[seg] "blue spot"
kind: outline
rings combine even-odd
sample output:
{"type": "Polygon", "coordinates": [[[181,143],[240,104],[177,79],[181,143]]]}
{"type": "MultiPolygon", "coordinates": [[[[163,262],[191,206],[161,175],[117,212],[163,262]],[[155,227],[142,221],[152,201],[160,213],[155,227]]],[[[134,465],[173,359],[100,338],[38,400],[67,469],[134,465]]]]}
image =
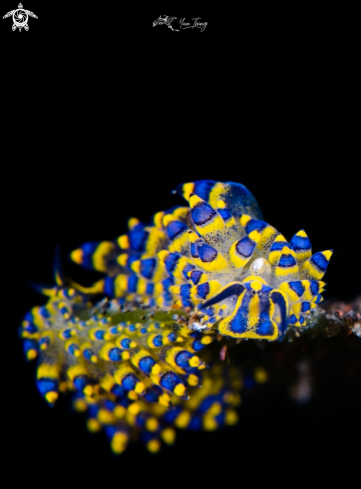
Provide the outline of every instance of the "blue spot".
{"type": "Polygon", "coordinates": [[[48,311],[46,307],[41,307],[39,311],[40,315],[45,318],[49,318],[51,315],[49,311],[48,311]]]}
{"type": "Polygon", "coordinates": [[[202,420],[200,416],[197,416],[193,415],[191,420],[187,428],[187,429],[192,430],[201,430],[202,428],[202,420]]]}
{"type": "Polygon", "coordinates": [[[180,221],[170,221],[168,225],[166,227],[167,234],[169,238],[172,242],[175,238],[187,230],[187,225],[180,221]]]}
{"type": "Polygon", "coordinates": [[[105,332],[101,330],[97,330],[94,334],[94,335],[97,340],[104,340],[105,332]]]}
{"type": "Polygon", "coordinates": [[[156,363],[154,359],[150,356],[145,356],[147,357],[143,357],[139,362],[139,368],[144,372],[148,374],[150,374],[153,367],[156,363]]]}
{"type": "Polygon", "coordinates": [[[208,263],[211,262],[216,259],[218,253],[217,253],[216,249],[209,245],[205,243],[201,243],[198,247],[199,256],[202,262],[208,263]]]}
{"type": "Polygon", "coordinates": [[[300,317],[299,321],[301,325],[305,323],[305,320],[303,316],[300,316],[300,317]]]}
{"type": "Polygon", "coordinates": [[[123,387],[118,384],[116,384],[112,387],[111,392],[115,395],[121,397],[124,395],[124,391],[123,387]]]}
{"type": "Polygon", "coordinates": [[[263,320],[262,322],[261,320],[256,330],[257,334],[261,336],[270,336],[274,334],[274,326],[270,320],[263,320]]]}
{"type": "Polygon", "coordinates": [[[282,254],[279,263],[278,267],[279,266],[283,268],[290,268],[295,266],[296,264],[296,262],[294,258],[291,254],[282,254]]]}
{"type": "Polygon", "coordinates": [[[168,390],[173,392],[175,388],[177,385],[182,383],[179,377],[174,373],[169,371],[164,374],[161,378],[160,382],[161,386],[168,390]]]}
{"type": "Polygon", "coordinates": [[[295,324],[297,322],[297,318],[293,313],[290,317],[288,322],[290,322],[288,323],[292,325],[295,324]]]}
{"type": "Polygon", "coordinates": [[[311,243],[308,237],[303,237],[294,235],[290,242],[290,243],[294,250],[294,251],[299,252],[303,252],[309,250],[311,250],[311,243]]]}
{"type": "Polygon", "coordinates": [[[131,324],[129,327],[129,331],[131,332],[135,332],[137,328],[138,327],[134,324],[131,324]]]}
{"type": "Polygon", "coordinates": [[[209,395],[211,396],[206,397],[199,407],[198,409],[201,414],[205,413],[212,405],[216,400],[215,396],[209,395]]]}
{"type": "Polygon", "coordinates": [[[263,221],[254,219],[251,219],[246,226],[246,230],[247,234],[249,234],[253,231],[255,230],[262,231],[267,225],[268,224],[263,221]]]}
{"type": "Polygon", "coordinates": [[[77,349],[78,351],[78,346],[75,344],[71,344],[69,347],[69,351],[73,356],[74,354],[74,353],[77,349]]]}
{"type": "Polygon", "coordinates": [[[136,292],[137,288],[138,278],[136,274],[134,273],[128,277],[128,291],[131,292],[136,292]]]}
{"type": "Polygon", "coordinates": [[[290,287],[300,298],[303,294],[305,289],[301,282],[302,281],[292,281],[288,283],[290,287]]]}
{"type": "Polygon", "coordinates": [[[67,339],[71,338],[72,334],[71,333],[71,329],[65,329],[62,333],[63,338],[67,339]]]}
{"type": "Polygon", "coordinates": [[[68,310],[67,308],[68,307],[63,307],[60,309],[60,313],[63,315],[70,312],[68,310]]]}
{"type": "Polygon", "coordinates": [[[48,346],[50,343],[50,338],[46,336],[41,338],[40,337],[39,344],[40,346],[44,344],[48,346]]]}
{"type": "Polygon", "coordinates": [[[32,323],[30,323],[24,327],[23,330],[26,331],[30,333],[34,333],[38,331],[38,328],[32,323]]]}
{"type": "Polygon", "coordinates": [[[99,411],[99,408],[97,406],[93,405],[89,405],[88,409],[89,417],[90,418],[96,418],[99,411]]]}
{"type": "Polygon", "coordinates": [[[140,329],[140,333],[143,334],[147,333],[147,328],[145,327],[140,329]]]}
{"type": "Polygon", "coordinates": [[[114,326],[110,328],[109,332],[112,334],[117,334],[118,332],[118,326],[114,326]]]}
{"type": "Polygon", "coordinates": [[[238,254],[245,258],[248,258],[252,255],[256,245],[256,243],[247,236],[243,238],[236,244],[236,250],[238,254]]]}
{"type": "Polygon", "coordinates": [[[25,339],[23,345],[24,354],[26,355],[29,350],[33,349],[37,351],[38,353],[38,346],[37,342],[33,340],[25,339]]]}
{"type": "Polygon", "coordinates": [[[182,274],[183,272],[183,276],[188,280],[188,276],[187,274],[195,269],[195,266],[190,264],[187,264],[184,268],[182,274]]]}
{"type": "Polygon", "coordinates": [[[169,341],[171,342],[175,342],[176,340],[176,334],[173,332],[169,334],[168,337],[169,341]]]}
{"type": "Polygon", "coordinates": [[[200,226],[204,225],[213,218],[216,214],[215,210],[207,203],[205,202],[200,202],[195,205],[195,206],[191,211],[192,218],[195,225],[200,226]]]}
{"type": "Polygon", "coordinates": [[[248,305],[250,297],[247,297],[247,292],[243,299],[241,306],[237,311],[235,315],[231,320],[229,324],[230,328],[233,333],[245,333],[248,328],[248,314],[247,316],[248,305]]]}
{"type": "Polygon", "coordinates": [[[29,322],[32,322],[34,318],[32,313],[30,312],[29,312],[25,315],[24,320],[25,320],[29,322]]]}
{"type": "Polygon", "coordinates": [[[116,432],[117,431],[115,427],[111,426],[106,426],[105,428],[105,432],[109,439],[111,440],[116,432]]]}
{"type": "MultiPolygon", "coordinates": [[[[140,414],[139,413],[136,417],[136,421],[138,426],[142,428],[144,428],[146,421],[146,417],[144,415],[140,414]]],[[[146,442],[150,440],[143,440],[144,434],[143,432],[142,437],[142,441],[146,443],[146,442]]],[[[149,434],[148,432],[147,434],[149,434]]]]}
{"type": "Polygon", "coordinates": [[[151,279],[156,265],[156,261],[155,258],[150,258],[142,260],[141,259],[141,263],[140,272],[142,276],[148,279],[151,279]]]}
{"type": "Polygon", "coordinates": [[[144,395],[145,399],[150,402],[158,402],[159,397],[163,394],[163,390],[159,387],[154,385],[154,386],[148,388],[145,394],[144,395]]]}
{"type": "Polygon", "coordinates": [[[105,406],[109,411],[113,411],[113,409],[114,409],[116,405],[113,401],[109,400],[106,400],[105,402],[105,406]]]}
{"type": "MultiPolygon", "coordinates": [[[[175,420],[182,410],[182,408],[180,407],[174,407],[166,412],[164,416],[164,420],[168,423],[172,424],[175,420]]],[[[170,388],[169,390],[171,390],[170,388]]]]}
{"type": "Polygon", "coordinates": [[[143,224],[139,224],[134,227],[132,231],[129,232],[129,236],[130,246],[132,250],[140,252],[144,251],[145,245],[147,239],[149,234],[148,232],[144,230],[144,226],[143,224]]]}
{"type": "Polygon", "coordinates": [[[126,338],[122,339],[120,343],[122,348],[124,349],[128,349],[130,348],[130,344],[131,340],[129,338],[126,338]]]}
{"type": "Polygon", "coordinates": [[[198,286],[197,287],[197,294],[200,298],[205,299],[209,293],[210,289],[209,284],[210,283],[206,282],[198,286]]]}
{"type": "Polygon", "coordinates": [[[122,353],[120,349],[115,347],[116,348],[112,348],[109,352],[109,358],[110,360],[115,362],[116,361],[120,361],[122,353]]]}
{"type": "Polygon", "coordinates": [[[207,307],[209,308],[205,309],[205,313],[210,317],[214,315],[216,313],[216,309],[215,308],[211,306],[212,307],[207,307]]]}
{"type": "Polygon", "coordinates": [[[43,395],[43,396],[47,393],[53,391],[57,392],[58,388],[58,381],[53,379],[47,378],[37,379],[37,387],[41,395],[43,395]]]}
{"type": "Polygon", "coordinates": [[[86,359],[90,361],[92,356],[94,355],[94,351],[92,349],[88,348],[83,351],[83,354],[86,359]]]}
{"type": "Polygon", "coordinates": [[[74,387],[78,390],[82,390],[86,387],[88,383],[88,379],[87,376],[83,375],[79,375],[75,377],[73,381],[74,387]]]}
{"type": "Polygon", "coordinates": [[[82,266],[83,266],[89,269],[93,269],[92,257],[93,253],[99,244],[99,242],[89,242],[84,244],[81,248],[83,252],[83,257],[82,266]]]}
{"type": "Polygon", "coordinates": [[[146,287],[146,294],[151,295],[153,295],[154,289],[154,284],[152,283],[148,283],[146,287]]]}
{"type": "Polygon", "coordinates": [[[126,264],[130,271],[131,269],[130,267],[133,262],[138,260],[139,258],[139,256],[135,254],[133,255],[128,256],[126,263],[126,264]]]}
{"type": "MultiPolygon", "coordinates": [[[[194,188],[193,193],[194,193],[202,199],[207,201],[211,190],[216,182],[215,181],[207,180],[200,180],[195,182],[191,182],[189,183],[194,183],[194,188]]],[[[183,188],[184,184],[183,184],[176,186],[176,191],[179,195],[183,195],[183,188]]]]}
{"type": "Polygon", "coordinates": [[[113,297],[115,295],[114,286],[114,278],[112,277],[107,277],[105,278],[104,287],[104,291],[105,295],[109,297],[113,297]]]}
{"type": "Polygon", "coordinates": [[[306,302],[302,302],[301,310],[302,312],[306,312],[310,310],[311,308],[310,303],[305,301],[306,302]]]}
{"type": "Polygon", "coordinates": [[[163,286],[166,291],[168,290],[170,286],[174,285],[174,281],[172,277],[170,277],[162,281],[163,286]]]}
{"type": "Polygon", "coordinates": [[[128,391],[130,390],[134,390],[138,382],[138,380],[136,376],[132,373],[129,373],[123,378],[122,383],[123,388],[128,391]]]}
{"type": "Polygon", "coordinates": [[[193,193],[200,197],[202,199],[206,201],[208,201],[209,195],[213,187],[216,182],[211,180],[202,180],[194,182],[194,188],[193,193]]]}
{"type": "Polygon", "coordinates": [[[185,284],[180,286],[180,294],[182,298],[183,299],[187,300],[190,299],[190,293],[191,285],[187,284],[185,284]]]}
{"type": "Polygon", "coordinates": [[[232,216],[230,212],[226,208],[222,209],[219,208],[218,211],[221,216],[226,223],[232,216]]]}
{"type": "Polygon", "coordinates": [[[325,256],[320,252],[318,252],[311,257],[311,261],[317,268],[323,272],[325,272],[327,268],[329,262],[325,256]]]}
{"type": "Polygon", "coordinates": [[[163,342],[163,337],[160,335],[156,335],[158,336],[155,336],[153,340],[153,344],[155,347],[159,347],[162,346],[163,342]]]}
{"type": "Polygon", "coordinates": [[[198,339],[195,339],[193,342],[192,346],[195,351],[199,351],[205,347],[205,345],[201,343],[202,342],[198,339]]]}
{"type": "Polygon", "coordinates": [[[186,369],[190,367],[189,364],[190,359],[193,357],[193,354],[192,354],[186,350],[182,350],[182,351],[178,353],[175,357],[175,363],[181,368],[186,369]]]}
{"type": "Polygon", "coordinates": [[[270,296],[273,302],[279,306],[281,315],[281,321],[278,325],[279,330],[281,334],[282,337],[285,332],[287,327],[287,309],[285,300],[282,294],[275,290],[270,293],[270,296]]]}
{"type": "Polygon", "coordinates": [[[318,294],[319,290],[319,282],[312,279],[310,287],[312,295],[315,296],[318,294]]]}
{"type": "Polygon", "coordinates": [[[272,245],[270,249],[270,252],[277,251],[282,251],[285,245],[286,247],[287,245],[288,244],[284,241],[278,242],[275,241],[272,245]]]}
{"type": "Polygon", "coordinates": [[[225,413],[226,412],[222,411],[215,417],[215,419],[218,425],[218,427],[223,426],[225,422],[225,413]]]}
{"type": "Polygon", "coordinates": [[[166,267],[167,271],[171,274],[176,266],[178,259],[179,261],[180,255],[173,253],[169,253],[166,258],[164,262],[166,267]]]}
{"type": "Polygon", "coordinates": [[[196,270],[192,272],[190,276],[191,280],[196,286],[199,281],[202,274],[202,272],[197,270],[196,270]]]}
{"type": "Polygon", "coordinates": [[[318,294],[318,295],[315,301],[316,304],[320,303],[323,299],[322,298],[321,294],[318,294]]]}
{"type": "Polygon", "coordinates": [[[198,250],[198,243],[196,242],[192,243],[191,244],[191,254],[193,258],[197,258],[199,257],[198,250]]]}

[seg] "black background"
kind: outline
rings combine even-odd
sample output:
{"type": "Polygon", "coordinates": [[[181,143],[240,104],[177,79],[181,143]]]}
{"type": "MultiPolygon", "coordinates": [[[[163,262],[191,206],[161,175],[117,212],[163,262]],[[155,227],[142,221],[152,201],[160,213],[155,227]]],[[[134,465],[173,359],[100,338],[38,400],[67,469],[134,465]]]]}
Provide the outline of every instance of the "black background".
{"type": "MultiPolygon", "coordinates": [[[[351,300],[360,292],[360,208],[359,93],[356,88],[356,59],[351,27],[346,36],[339,31],[343,21],[305,15],[299,25],[293,13],[229,12],[165,12],[189,19],[197,15],[209,23],[204,32],[193,30],[174,32],[164,26],[151,27],[163,10],[126,12],[123,8],[105,5],[64,8],[32,2],[23,4],[40,18],[29,20],[29,32],[11,32],[12,19],[1,20],[2,138],[2,217],[4,312],[10,313],[3,326],[2,367],[5,382],[3,400],[7,461],[15,481],[19,476],[44,482],[85,483],[100,475],[108,485],[156,483],[177,484],[232,484],[281,482],[310,485],[335,481],[347,487],[356,476],[359,453],[361,395],[355,392],[337,391],[304,407],[288,406],[270,394],[244,407],[238,427],[208,434],[180,432],[176,446],[152,457],[138,444],[132,445],[121,458],[111,457],[105,436],[87,434],[83,416],[71,412],[66,399],[52,410],[41,400],[34,386],[35,366],[24,362],[16,328],[28,309],[44,300],[29,287],[29,282],[51,283],[54,248],[60,243],[66,273],[85,283],[91,278],[67,262],[68,253],[84,241],[110,239],[125,232],[127,218],[134,216],[146,221],[153,213],[181,203],[180,197],[170,194],[178,183],[200,179],[243,182],[255,195],[266,219],[288,238],[304,227],[316,252],[331,248],[335,251],[326,277],[329,297],[351,300]]],[[[2,16],[17,2],[2,2],[2,16]]]]}

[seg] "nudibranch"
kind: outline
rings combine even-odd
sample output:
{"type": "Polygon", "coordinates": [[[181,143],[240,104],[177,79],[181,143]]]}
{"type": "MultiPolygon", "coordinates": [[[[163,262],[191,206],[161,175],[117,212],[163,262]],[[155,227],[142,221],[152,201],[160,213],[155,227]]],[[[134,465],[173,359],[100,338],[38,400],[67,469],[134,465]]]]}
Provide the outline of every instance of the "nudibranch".
{"type": "Polygon", "coordinates": [[[91,290],[104,293],[108,297],[123,297],[128,301],[136,300],[141,303],[166,307],[176,305],[198,311],[201,327],[213,328],[216,324],[219,333],[224,336],[235,338],[275,340],[283,336],[288,326],[304,326],[306,314],[320,302],[325,283],[321,279],[325,273],[333,250],[312,254],[310,241],[304,230],[297,232],[290,242],[272,226],[261,220],[262,215],[255,198],[243,185],[231,182],[223,183],[205,180],[182,184],[176,191],[188,201],[189,207],[176,207],[168,211],[155,214],[151,225],[146,226],[134,218],[129,220],[129,232],[112,241],[87,243],[71,253],[71,257],[76,263],[105,273],[106,277],[95,284],[91,290]]]}
{"type": "MultiPolygon", "coordinates": [[[[263,221],[256,199],[243,185],[230,182],[224,183],[205,180],[180,185],[176,191],[190,204],[156,213],[148,226],[133,218],[128,221],[129,231],[112,241],[88,242],[71,253],[71,258],[75,263],[102,273],[103,277],[90,287],[84,287],[70,280],[64,280],[59,272],[55,274],[56,286],[40,290],[50,298],[44,306],[34,307],[25,317],[20,330],[27,359],[39,358],[37,385],[40,392],[51,406],[55,403],[60,392],[74,391],[74,408],[88,411],[88,430],[96,431],[104,427],[110,439],[113,451],[121,454],[130,439],[140,435],[150,451],[157,452],[162,441],[173,444],[175,433],[173,427],[211,430],[223,425],[233,425],[237,419],[235,408],[239,403],[243,374],[235,369],[225,367],[212,357],[206,358],[202,350],[217,338],[255,339],[272,341],[283,338],[288,328],[300,327],[306,324],[309,313],[321,300],[325,284],[322,280],[333,250],[312,254],[310,241],[304,230],[297,232],[289,242],[275,228],[263,221]],[[94,304],[94,298],[100,295],[103,299],[94,304]]],[[[251,376],[254,382],[264,382],[267,372],[256,371],[251,376]]]]}

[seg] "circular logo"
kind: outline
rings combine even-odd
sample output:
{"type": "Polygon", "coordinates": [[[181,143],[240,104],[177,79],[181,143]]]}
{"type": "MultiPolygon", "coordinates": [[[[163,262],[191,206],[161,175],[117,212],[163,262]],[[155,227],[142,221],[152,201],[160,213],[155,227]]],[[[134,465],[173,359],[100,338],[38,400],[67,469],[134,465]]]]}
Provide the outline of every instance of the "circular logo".
{"type": "Polygon", "coordinates": [[[20,9],[16,9],[13,14],[13,21],[16,26],[21,29],[22,28],[27,24],[28,20],[28,16],[27,12],[23,9],[19,8],[20,9]]]}

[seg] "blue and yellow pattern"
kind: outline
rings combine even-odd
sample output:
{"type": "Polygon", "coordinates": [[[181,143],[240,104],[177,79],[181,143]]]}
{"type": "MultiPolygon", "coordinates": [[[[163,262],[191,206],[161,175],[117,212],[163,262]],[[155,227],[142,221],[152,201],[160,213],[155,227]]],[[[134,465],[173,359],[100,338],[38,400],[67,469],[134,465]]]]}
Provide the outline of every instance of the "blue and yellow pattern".
{"type": "Polygon", "coordinates": [[[109,436],[112,449],[115,453],[121,453],[131,438],[138,434],[152,453],[158,451],[162,440],[170,444],[174,442],[174,427],[212,430],[223,424],[233,424],[237,418],[234,400],[239,398],[241,375],[215,364],[210,368],[201,350],[218,338],[253,339],[272,341],[282,339],[288,329],[305,325],[310,311],[321,301],[325,283],[321,281],[331,258],[332,250],[312,254],[311,243],[303,229],[289,241],[273,227],[262,220],[262,214],[254,197],[243,185],[231,182],[224,183],[205,180],[180,185],[176,191],[189,202],[189,207],[178,207],[155,214],[150,224],[145,226],[134,217],[128,221],[129,232],[111,241],[87,243],[72,252],[70,256],[75,263],[102,273],[103,277],[90,287],[83,287],[75,283],[65,284],[60,273],[56,271],[56,287],[42,290],[50,298],[45,306],[33,308],[25,317],[20,331],[24,341],[24,351],[28,361],[38,357],[37,386],[40,393],[51,406],[55,403],[60,392],[74,391],[74,405],[78,411],[89,411],[88,427],[92,432],[104,428],[109,436]],[[104,299],[95,305],[92,299],[95,294],[102,294],[104,299]]]}

